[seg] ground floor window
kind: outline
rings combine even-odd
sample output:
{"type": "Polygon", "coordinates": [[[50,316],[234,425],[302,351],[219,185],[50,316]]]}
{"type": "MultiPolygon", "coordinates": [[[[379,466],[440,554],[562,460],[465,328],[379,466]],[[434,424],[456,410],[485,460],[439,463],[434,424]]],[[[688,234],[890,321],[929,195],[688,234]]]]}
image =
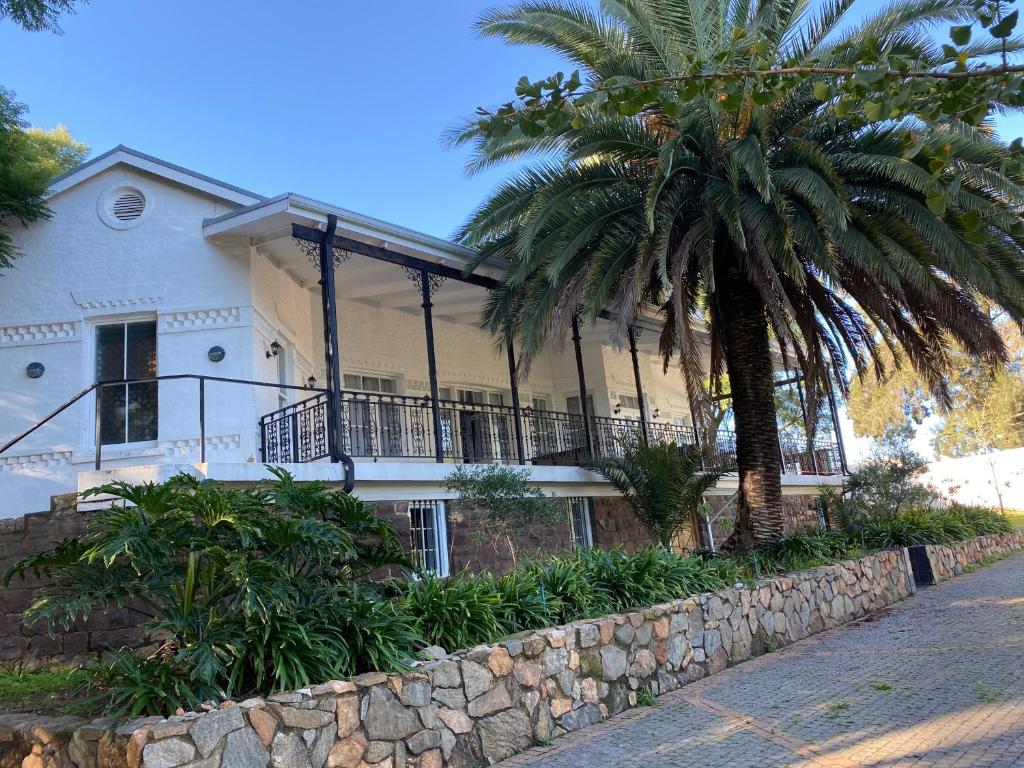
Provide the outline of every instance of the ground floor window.
{"type": "MultiPolygon", "coordinates": [[[[98,383],[152,378],[157,375],[157,345],[155,320],[98,325],[95,331],[95,376],[98,383]]],[[[100,443],[104,445],[131,443],[156,440],[158,424],[158,386],[156,382],[136,382],[136,383],[103,387],[99,392],[100,443]]]]}
{"type": "Polygon", "coordinates": [[[568,508],[572,542],[573,548],[587,548],[593,546],[591,511],[589,499],[582,497],[570,497],[566,499],[568,508]]]}
{"type": "Polygon", "coordinates": [[[444,502],[440,500],[419,500],[409,502],[410,525],[412,544],[412,559],[418,570],[431,572],[439,576],[447,576],[449,572],[447,541],[447,528],[444,502]]]}

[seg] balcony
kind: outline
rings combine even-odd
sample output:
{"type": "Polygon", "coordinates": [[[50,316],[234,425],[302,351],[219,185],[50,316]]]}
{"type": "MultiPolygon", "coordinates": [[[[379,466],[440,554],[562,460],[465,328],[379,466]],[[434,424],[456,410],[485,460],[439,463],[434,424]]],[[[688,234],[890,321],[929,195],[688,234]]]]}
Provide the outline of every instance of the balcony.
{"type": "MultiPolygon", "coordinates": [[[[437,460],[437,445],[446,463],[495,463],[570,466],[583,464],[589,454],[587,424],[580,414],[523,408],[517,431],[515,409],[509,406],[439,400],[440,441],[436,441],[431,398],[371,393],[345,392],[342,396],[341,450],[354,458],[378,461],[437,460]]],[[[323,460],[330,456],[328,436],[328,395],[321,393],[263,416],[260,420],[262,462],[269,463],[302,463],[323,460]]],[[[607,417],[591,417],[589,434],[596,456],[620,456],[622,439],[645,433],[650,441],[672,441],[683,448],[698,442],[693,428],[674,424],[607,417]]],[[[781,440],[783,471],[787,474],[820,475],[843,474],[839,447],[835,442],[818,440],[809,448],[803,441],[781,440]]],[[[727,467],[735,464],[735,433],[723,430],[717,433],[714,447],[707,451],[706,466],[727,467]]]]}

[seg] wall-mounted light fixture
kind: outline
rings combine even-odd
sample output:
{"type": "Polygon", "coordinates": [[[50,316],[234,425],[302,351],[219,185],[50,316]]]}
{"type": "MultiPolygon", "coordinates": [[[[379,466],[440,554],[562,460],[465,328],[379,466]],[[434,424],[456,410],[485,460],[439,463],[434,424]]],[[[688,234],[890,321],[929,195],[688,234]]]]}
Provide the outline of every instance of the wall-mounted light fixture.
{"type": "Polygon", "coordinates": [[[222,346],[211,346],[208,351],[208,359],[216,364],[220,362],[226,357],[226,352],[222,346]]]}
{"type": "Polygon", "coordinates": [[[317,380],[314,375],[310,375],[306,381],[307,388],[312,389],[316,388],[317,380]]]}
{"type": "Polygon", "coordinates": [[[26,374],[29,378],[36,379],[41,378],[45,371],[45,366],[40,362],[31,362],[26,367],[26,374]]]}
{"type": "Polygon", "coordinates": [[[652,418],[656,420],[657,419],[659,418],[660,414],[660,410],[659,408],[655,408],[654,412],[653,410],[652,418]]]}
{"type": "Polygon", "coordinates": [[[621,402],[617,402],[614,408],[614,413],[617,417],[621,412],[622,408],[621,402]]]}
{"type": "Polygon", "coordinates": [[[282,345],[275,339],[270,345],[270,349],[266,351],[266,355],[267,359],[278,356],[282,349],[282,345]]]}

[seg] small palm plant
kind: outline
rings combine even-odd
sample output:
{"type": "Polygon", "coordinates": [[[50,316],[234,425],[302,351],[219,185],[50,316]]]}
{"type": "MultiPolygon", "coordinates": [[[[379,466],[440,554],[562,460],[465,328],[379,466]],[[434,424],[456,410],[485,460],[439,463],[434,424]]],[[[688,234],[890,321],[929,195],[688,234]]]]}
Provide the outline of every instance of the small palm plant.
{"type": "Polygon", "coordinates": [[[585,466],[604,477],[621,493],[638,519],[648,530],[656,542],[671,552],[673,538],[680,529],[691,520],[702,503],[704,495],[715,485],[726,469],[703,470],[703,451],[697,445],[681,448],[673,442],[649,442],[640,436],[621,441],[622,457],[594,458],[585,466]]]}

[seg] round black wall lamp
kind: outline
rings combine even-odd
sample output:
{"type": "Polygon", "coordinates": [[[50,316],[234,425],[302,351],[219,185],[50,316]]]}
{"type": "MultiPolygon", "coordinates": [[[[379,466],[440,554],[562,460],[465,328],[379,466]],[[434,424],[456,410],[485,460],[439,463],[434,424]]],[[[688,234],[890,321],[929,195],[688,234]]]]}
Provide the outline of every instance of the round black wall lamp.
{"type": "Polygon", "coordinates": [[[36,379],[41,378],[45,371],[45,366],[40,362],[31,362],[26,367],[26,374],[29,378],[36,379]]]}
{"type": "Polygon", "coordinates": [[[209,360],[216,363],[222,361],[226,355],[224,348],[220,346],[213,346],[208,351],[208,356],[209,360]]]}

